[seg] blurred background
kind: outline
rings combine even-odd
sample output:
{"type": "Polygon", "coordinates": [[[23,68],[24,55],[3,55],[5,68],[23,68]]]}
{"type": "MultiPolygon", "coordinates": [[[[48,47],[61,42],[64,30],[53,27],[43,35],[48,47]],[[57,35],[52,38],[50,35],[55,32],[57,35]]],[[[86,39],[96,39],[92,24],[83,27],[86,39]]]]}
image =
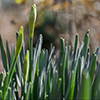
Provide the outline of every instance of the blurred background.
{"type": "MultiPolygon", "coordinates": [[[[100,0],[0,0],[0,33],[2,37],[5,46],[6,44],[6,39],[9,43],[10,48],[12,43],[15,44],[16,42],[16,31],[19,31],[21,24],[24,28],[24,37],[26,49],[29,49],[29,25],[28,20],[29,22],[29,17],[31,6],[31,5],[35,3],[37,6],[37,19],[35,25],[35,32],[34,37],[33,46],[35,46],[36,42],[40,33],[41,34],[43,35],[43,48],[49,49],[51,43],[55,46],[56,50],[55,53],[58,57],[58,53],[60,45],[60,39],[61,37],[68,41],[68,44],[71,45],[73,51],[74,43],[75,36],[78,32],[79,36],[79,44],[83,39],[88,29],[90,29],[89,42],[90,49],[91,53],[92,54],[99,45],[100,47],[100,0]]],[[[2,69],[2,62],[0,58],[0,69],[2,69]]]]}

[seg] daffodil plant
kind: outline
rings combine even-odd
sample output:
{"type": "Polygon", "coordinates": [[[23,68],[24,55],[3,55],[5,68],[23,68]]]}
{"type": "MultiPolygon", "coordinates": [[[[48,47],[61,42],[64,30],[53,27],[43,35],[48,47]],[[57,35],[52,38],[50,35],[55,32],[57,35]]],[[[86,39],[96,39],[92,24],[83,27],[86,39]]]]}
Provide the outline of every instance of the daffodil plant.
{"type": "Polygon", "coordinates": [[[76,33],[74,48],[75,49],[71,52],[71,47],[62,37],[60,40],[60,46],[59,55],[57,60],[56,62],[55,55],[53,61],[52,59],[55,47],[51,45],[50,48],[50,52],[48,55],[48,50],[44,49],[42,49],[42,44],[43,38],[41,34],[40,35],[35,47],[33,47],[33,43],[34,29],[36,18],[36,5],[34,4],[31,8],[29,19],[29,38],[30,36],[29,50],[25,50],[25,47],[23,35],[23,28],[21,25],[20,31],[16,33],[17,41],[16,47],[15,45],[11,45],[11,52],[7,41],[6,42],[6,48],[5,48],[0,34],[0,40],[1,56],[3,64],[4,72],[0,73],[0,100],[40,100],[47,100],[58,99],[65,100],[70,99],[74,100],[85,99],[100,99],[100,63],[97,64],[97,62],[99,54],[99,49],[100,47],[98,47],[91,57],[91,59],[90,60],[90,55],[89,40],[89,36],[90,30],[88,30],[85,36],[83,41],[81,42],[80,46],[78,45],[79,37],[76,33]],[[7,52],[5,52],[5,49],[6,49],[7,52]]]}

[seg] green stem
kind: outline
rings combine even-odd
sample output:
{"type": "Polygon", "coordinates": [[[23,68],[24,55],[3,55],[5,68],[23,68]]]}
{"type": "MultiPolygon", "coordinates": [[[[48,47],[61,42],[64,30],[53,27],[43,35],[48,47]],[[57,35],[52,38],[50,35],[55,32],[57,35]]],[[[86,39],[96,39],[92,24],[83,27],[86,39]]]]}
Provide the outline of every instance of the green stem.
{"type": "Polygon", "coordinates": [[[31,82],[32,78],[32,66],[33,54],[33,37],[31,38],[30,36],[30,40],[29,51],[30,51],[29,54],[29,82],[31,82]]]}
{"type": "Polygon", "coordinates": [[[6,89],[6,90],[3,95],[3,99],[5,100],[5,99],[8,89],[10,82],[11,79],[13,75],[15,68],[15,67],[17,60],[15,57],[14,60],[11,66],[8,78],[8,83],[6,89]]]}

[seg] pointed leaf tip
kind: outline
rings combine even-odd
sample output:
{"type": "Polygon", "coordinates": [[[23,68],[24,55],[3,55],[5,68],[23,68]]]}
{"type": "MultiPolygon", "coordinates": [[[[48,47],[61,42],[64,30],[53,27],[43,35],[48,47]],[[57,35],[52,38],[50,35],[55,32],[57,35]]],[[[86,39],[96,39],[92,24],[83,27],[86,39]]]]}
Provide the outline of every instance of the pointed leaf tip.
{"type": "Polygon", "coordinates": [[[90,29],[88,29],[87,34],[89,34],[90,33],[90,29]]]}

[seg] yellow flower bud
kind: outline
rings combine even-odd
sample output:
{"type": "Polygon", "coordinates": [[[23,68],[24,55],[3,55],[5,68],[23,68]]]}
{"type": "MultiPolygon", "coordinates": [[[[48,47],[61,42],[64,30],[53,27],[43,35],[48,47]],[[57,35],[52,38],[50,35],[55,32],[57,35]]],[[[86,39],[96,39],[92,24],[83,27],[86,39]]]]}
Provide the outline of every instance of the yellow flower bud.
{"type": "Polygon", "coordinates": [[[18,40],[17,41],[15,54],[15,58],[17,58],[19,53],[20,53],[22,47],[23,41],[23,26],[21,26],[19,33],[18,40]]]}
{"type": "Polygon", "coordinates": [[[25,57],[24,65],[23,70],[23,75],[24,83],[26,83],[28,77],[29,69],[29,51],[27,50],[25,57]]]}
{"type": "Polygon", "coordinates": [[[29,28],[30,38],[33,38],[34,30],[35,23],[36,19],[36,14],[37,16],[36,11],[36,5],[34,4],[31,8],[31,10],[29,18],[29,28]]]}

